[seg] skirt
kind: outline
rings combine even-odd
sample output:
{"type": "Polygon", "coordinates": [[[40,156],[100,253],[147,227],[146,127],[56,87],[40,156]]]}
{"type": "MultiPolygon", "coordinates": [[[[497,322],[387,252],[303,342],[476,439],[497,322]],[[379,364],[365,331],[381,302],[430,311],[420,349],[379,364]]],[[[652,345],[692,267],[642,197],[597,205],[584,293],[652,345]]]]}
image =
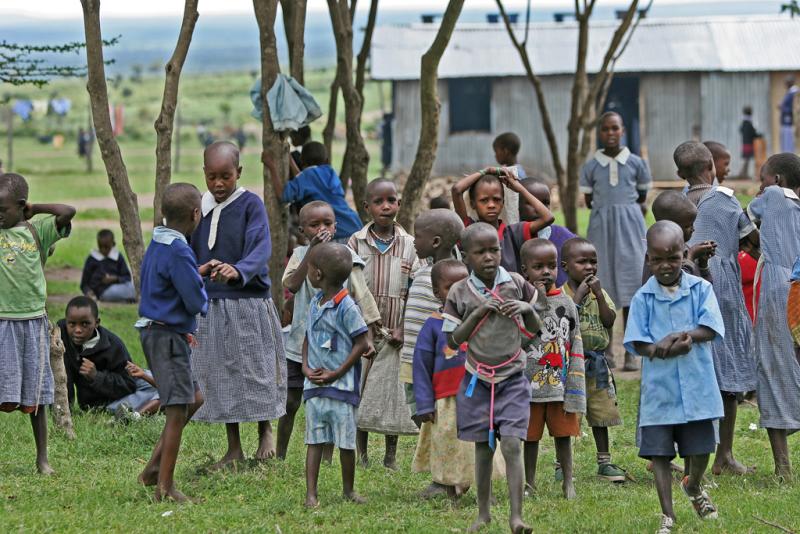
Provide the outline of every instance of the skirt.
{"type": "Polygon", "coordinates": [[[217,423],[236,423],[266,421],[284,416],[287,392],[287,371],[279,318],[272,300],[267,298],[238,299],[211,299],[206,317],[199,317],[196,338],[198,345],[192,352],[193,374],[206,401],[192,420],[217,423]]]}
{"type": "Polygon", "coordinates": [[[49,358],[50,342],[49,328],[47,316],[25,320],[0,320],[0,409],[5,412],[18,408],[30,413],[36,406],[53,404],[54,398],[54,382],[49,358]]]}
{"type": "MultiPolygon", "coordinates": [[[[416,435],[419,431],[410,417],[405,395],[404,384],[399,381],[400,357],[400,347],[395,348],[386,342],[375,357],[365,383],[358,412],[358,430],[390,435],[416,435]]],[[[364,363],[363,369],[368,365],[364,363]]]]}

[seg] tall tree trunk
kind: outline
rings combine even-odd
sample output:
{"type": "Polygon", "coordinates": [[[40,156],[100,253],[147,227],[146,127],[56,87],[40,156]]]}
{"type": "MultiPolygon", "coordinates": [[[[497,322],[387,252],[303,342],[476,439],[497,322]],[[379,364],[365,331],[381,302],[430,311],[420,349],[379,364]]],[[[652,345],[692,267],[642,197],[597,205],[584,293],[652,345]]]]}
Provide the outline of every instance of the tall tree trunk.
{"type": "Polygon", "coordinates": [[[87,89],[90,97],[93,121],[97,139],[112,191],[119,213],[124,247],[130,263],[134,283],[138,292],[141,264],[144,252],[144,247],[137,198],[130,185],[126,168],[118,145],[112,131],[103,55],[100,19],[100,0],[81,0],[83,14],[86,46],[88,77],[87,89]]]}
{"type": "Polygon", "coordinates": [[[360,129],[360,121],[362,106],[362,99],[355,87],[353,80],[353,36],[352,21],[347,0],[328,0],[329,9],[337,48],[337,76],[341,88],[345,106],[347,168],[343,170],[342,180],[351,184],[355,206],[362,220],[366,220],[367,214],[364,205],[369,158],[360,129]]]}
{"type": "Polygon", "coordinates": [[[55,421],[55,425],[63,430],[67,438],[71,440],[76,437],[71,416],[71,407],[69,403],[67,377],[65,368],[64,357],[65,348],[61,336],[61,331],[59,327],[53,323],[48,321],[50,342],[50,350],[49,359],[54,380],[54,401],[52,409],[52,413],[55,421]]]}
{"type": "MultiPolygon", "coordinates": [[[[261,61],[262,125],[262,160],[268,159],[274,162],[276,170],[281,180],[285,180],[289,173],[289,150],[284,138],[273,128],[266,95],[280,71],[274,26],[277,12],[278,0],[253,0],[254,9],[259,31],[261,61]]],[[[276,195],[272,184],[269,166],[263,165],[263,196],[269,220],[272,246],[272,254],[269,262],[272,296],[277,307],[281,309],[283,301],[282,275],[288,242],[288,212],[276,195]]]]}
{"type": "Polygon", "coordinates": [[[172,139],[177,102],[180,76],[192,38],[195,25],[198,18],[197,4],[199,0],[186,0],[183,17],[178,39],[172,56],[165,66],[165,80],[160,113],[154,125],[157,134],[156,151],[156,172],[154,206],[154,225],[160,225],[162,220],[161,205],[161,199],[164,191],[171,179],[172,163],[172,139]]]}
{"type": "Polygon", "coordinates": [[[421,118],[420,135],[416,155],[402,195],[403,200],[398,217],[400,224],[410,231],[417,213],[424,189],[433,167],[438,146],[438,137],[440,104],[437,91],[439,62],[446,49],[463,6],[465,0],[450,0],[448,4],[435,38],[430,47],[421,58],[420,89],[420,102],[421,118]]]}
{"type": "Polygon", "coordinates": [[[307,7],[307,0],[280,0],[283,13],[283,20],[289,53],[290,69],[290,75],[301,84],[304,84],[304,40],[305,22],[307,7]]]}
{"type": "MultiPolygon", "coordinates": [[[[329,159],[332,154],[332,147],[335,130],[337,115],[339,92],[339,83],[338,76],[335,76],[330,86],[328,110],[325,126],[322,133],[322,141],[325,146],[329,159]]],[[[346,190],[346,184],[343,183],[343,186],[346,190]]]]}

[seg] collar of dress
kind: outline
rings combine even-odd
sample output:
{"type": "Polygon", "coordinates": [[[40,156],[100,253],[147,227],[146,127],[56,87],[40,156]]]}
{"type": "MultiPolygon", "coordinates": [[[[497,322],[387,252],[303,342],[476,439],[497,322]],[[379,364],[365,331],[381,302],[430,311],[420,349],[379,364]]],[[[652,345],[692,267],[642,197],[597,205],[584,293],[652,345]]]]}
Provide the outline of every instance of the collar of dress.
{"type": "Polygon", "coordinates": [[[601,150],[597,150],[595,153],[594,158],[601,166],[606,167],[613,161],[616,161],[621,164],[625,165],[630,157],[631,153],[628,147],[623,147],[621,151],[613,158],[612,158],[607,155],[601,150]]]}
{"type": "Polygon", "coordinates": [[[91,257],[98,261],[102,261],[105,259],[109,259],[113,261],[118,261],[120,255],[118,250],[115,246],[110,250],[109,254],[105,256],[97,250],[95,249],[90,252],[91,257]]]}

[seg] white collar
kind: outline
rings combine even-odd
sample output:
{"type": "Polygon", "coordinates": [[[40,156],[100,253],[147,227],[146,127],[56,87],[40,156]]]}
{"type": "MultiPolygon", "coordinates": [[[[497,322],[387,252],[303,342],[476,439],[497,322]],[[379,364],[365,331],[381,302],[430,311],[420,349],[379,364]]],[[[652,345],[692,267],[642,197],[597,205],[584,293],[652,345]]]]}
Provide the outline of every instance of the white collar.
{"type": "Polygon", "coordinates": [[[610,164],[612,160],[616,161],[621,164],[625,165],[631,154],[630,150],[626,147],[623,147],[619,153],[613,158],[612,158],[607,155],[601,150],[597,150],[595,153],[594,158],[601,166],[606,167],[610,164]]]}
{"type": "Polygon", "coordinates": [[[173,241],[178,240],[188,244],[185,236],[176,230],[163,226],[158,226],[153,229],[152,240],[158,243],[170,246],[173,241]]]}
{"type": "Polygon", "coordinates": [[[229,205],[247,190],[243,187],[238,187],[226,200],[219,204],[214,198],[212,192],[207,191],[203,194],[201,204],[202,215],[205,216],[218,206],[220,206],[220,211],[229,205]]]}
{"type": "Polygon", "coordinates": [[[117,248],[113,247],[107,256],[105,256],[97,250],[93,249],[90,253],[91,257],[98,261],[102,261],[105,259],[109,259],[116,262],[119,258],[120,254],[117,248]]]}
{"type": "Polygon", "coordinates": [[[92,338],[86,341],[81,347],[82,351],[92,349],[96,347],[100,340],[100,334],[99,329],[95,329],[95,334],[92,338]]]}

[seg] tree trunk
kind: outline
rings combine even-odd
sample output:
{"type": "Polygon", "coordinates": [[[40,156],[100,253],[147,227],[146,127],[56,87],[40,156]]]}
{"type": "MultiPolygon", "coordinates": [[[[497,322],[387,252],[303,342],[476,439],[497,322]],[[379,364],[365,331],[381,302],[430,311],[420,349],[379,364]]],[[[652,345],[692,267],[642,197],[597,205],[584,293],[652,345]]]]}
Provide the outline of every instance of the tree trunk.
{"type": "Polygon", "coordinates": [[[305,22],[307,6],[307,0],[281,0],[281,5],[283,13],[283,20],[289,53],[290,69],[290,75],[302,85],[304,82],[304,65],[303,61],[304,53],[304,40],[305,22]]]}
{"type": "Polygon", "coordinates": [[[129,260],[134,283],[138,292],[141,264],[144,252],[144,247],[137,198],[130,185],[126,168],[118,145],[112,132],[103,55],[100,21],[100,0],[81,0],[83,11],[86,47],[88,76],[87,88],[90,98],[93,121],[97,139],[112,191],[120,216],[120,224],[123,236],[123,244],[129,260]]]}
{"type": "Polygon", "coordinates": [[[450,0],[448,4],[435,38],[430,47],[421,58],[420,89],[420,102],[421,118],[420,135],[416,155],[402,195],[403,200],[397,221],[409,231],[413,230],[413,224],[428,179],[432,170],[438,146],[438,137],[440,104],[437,91],[439,62],[446,49],[463,6],[465,0],[450,0]]]}
{"type": "MultiPolygon", "coordinates": [[[[278,0],[253,0],[254,9],[259,30],[261,60],[262,124],[262,160],[267,159],[275,162],[276,171],[282,181],[289,175],[289,150],[284,138],[273,129],[266,95],[280,71],[274,26],[277,12],[278,0]]],[[[263,196],[269,219],[272,247],[272,252],[269,263],[269,267],[273,300],[280,311],[283,303],[282,275],[288,242],[288,213],[285,207],[278,199],[274,191],[268,166],[263,166],[263,196]]]]}
{"type": "Polygon", "coordinates": [[[341,176],[343,182],[349,181],[352,188],[354,203],[362,220],[366,220],[367,214],[364,205],[369,159],[369,155],[366,149],[360,130],[360,122],[362,106],[362,99],[353,82],[353,51],[352,42],[353,38],[352,21],[348,5],[346,0],[328,0],[329,9],[337,48],[337,76],[341,88],[345,106],[347,169],[347,174],[341,176]]]}
{"type": "Polygon", "coordinates": [[[165,66],[165,82],[160,113],[154,125],[157,134],[156,151],[156,171],[154,205],[154,225],[159,226],[162,220],[161,207],[161,199],[164,191],[171,181],[172,159],[171,148],[180,77],[181,73],[192,38],[195,25],[198,18],[197,4],[199,0],[186,0],[183,17],[178,39],[172,56],[165,66]]]}
{"type": "Polygon", "coordinates": [[[71,416],[68,394],[68,388],[64,360],[64,356],[65,348],[62,341],[60,328],[51,322],[48,322],[49,326],[48,334],[50,337],[50,352],[49,356],[54,382],[54,401],[52,412],[56,426],[62,429],[68,439],[72,440],[76,437],[71,416]]]}
{"type": "MultiPolygon", "coordinates": [[[[339,86],[338,76],[335,76],[330,87],[328,111],[326,119],[326,123],[322,133],[323,141],[322,141],[325,146],[327,154],[331,159],[332,151],[332,146],[335,129],[338,104],[339,86]]],[[[343,187],[346,189],[346,184],[343,183],[343,187]]]]}

